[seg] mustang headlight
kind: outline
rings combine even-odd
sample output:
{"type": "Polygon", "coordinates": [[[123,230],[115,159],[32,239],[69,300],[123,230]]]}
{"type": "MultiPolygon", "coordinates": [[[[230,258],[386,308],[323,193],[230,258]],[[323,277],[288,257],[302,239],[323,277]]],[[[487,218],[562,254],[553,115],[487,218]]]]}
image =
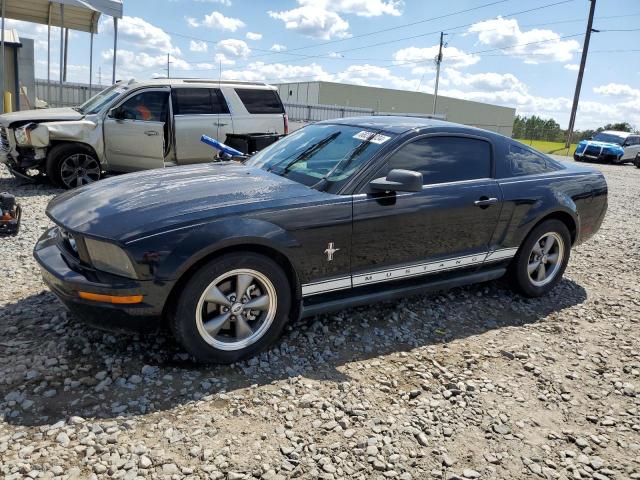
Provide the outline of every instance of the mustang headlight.
{"type": "Polygon", "coordinates": [[[85,238],[85,243],[91,262],[96,269],[110,273],[130,278],[137,278],[136,272],[130,259],[126,253],[119,247],[111,243],[96,240],[89,238],[85,238]]]}

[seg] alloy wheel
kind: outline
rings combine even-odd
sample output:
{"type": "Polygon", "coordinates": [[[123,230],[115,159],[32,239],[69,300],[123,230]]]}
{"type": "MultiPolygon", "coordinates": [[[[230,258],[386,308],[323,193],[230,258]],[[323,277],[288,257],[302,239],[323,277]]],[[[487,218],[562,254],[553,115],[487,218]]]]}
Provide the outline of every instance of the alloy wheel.
{"type": "Polygon", "coordinates": [[[269,329],[275,317],[277,306],[276,290],[272,282],[264,275],[256,270],[248,269],[236,269],[221,275],[208,285],[202,294],[196,308],[196,324],[201,337],[209,344],[215,348],[222,350],[240,350],[258,341],[269,329]]]}
{"type": "Polygon", "coordinates": [[[90,155],[81,153],[77,153],[64,158],[60,165],[60,177],[62,181],[67,188],[79,187],[92,182],[99,180],[101,171],[100,164],[95,158],[90,155]]]}
{"type": "Polygon", "coordinates": [[[532,284],[539,287],[543,286],[551,282],[560,271],[564,257],[564,242],[561,236],[555,232],[548,232],[541,236],[534,244],[529,256],[527,271],[532,284]]]}

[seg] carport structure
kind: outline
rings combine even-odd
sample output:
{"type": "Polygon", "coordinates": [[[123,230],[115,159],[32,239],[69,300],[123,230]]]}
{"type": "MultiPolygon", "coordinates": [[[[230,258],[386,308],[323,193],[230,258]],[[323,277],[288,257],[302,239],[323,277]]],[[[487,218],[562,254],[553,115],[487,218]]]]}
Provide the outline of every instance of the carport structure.
{"type": "Polygon", "coordinates": [[[118,24],[118,19],[122,18],[123,10],[123,0],[0,0],[1,29],[2,81],[2,98],[5,88],[5,77],[4,73],[5,59],[5,18],[19,20],[34,23],[48,25],[47,74],[48,87],[50,91],[51,41],[51,26],[60,27],[60,80],[59,96],[62,101],[62,86],[65,79],[63,75],[66,64],[65,54],[67,49],[68,37],[65,33],[70,29],[90,33],[90,51],[89,84],[92,85],[93,49],[93,38],[98,29],[98,22],[101,14],[112,16],[114,24],[114,45],[112,83],[115,83],[117,58],[118,24]]]}

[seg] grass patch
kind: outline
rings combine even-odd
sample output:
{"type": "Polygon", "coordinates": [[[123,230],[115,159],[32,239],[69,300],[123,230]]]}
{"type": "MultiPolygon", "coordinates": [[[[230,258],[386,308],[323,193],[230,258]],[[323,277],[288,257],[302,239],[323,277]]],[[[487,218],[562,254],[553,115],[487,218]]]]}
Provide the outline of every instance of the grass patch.
{"type": "Polygon", "coordinates": [[[547,154],[551,154],[568,156],[572,156],[576,148],[576,144],[572,144],[569,150],[566,149],[563,142],[557,142],[538,140],[533,140],[515,139],[522,143],[526,144],[539,151],[547,154]]]}

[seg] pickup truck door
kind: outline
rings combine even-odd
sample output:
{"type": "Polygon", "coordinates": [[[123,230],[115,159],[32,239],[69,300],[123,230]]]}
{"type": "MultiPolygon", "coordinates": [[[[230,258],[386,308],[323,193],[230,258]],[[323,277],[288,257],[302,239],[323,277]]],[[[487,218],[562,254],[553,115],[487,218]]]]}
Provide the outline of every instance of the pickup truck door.
{"type": "Polygon", "coordinates": [[[417,171],[423,174],[424,187],[418,192],[396,192],[384,193],[366,192],[354,197],[353,212],[352,262],[353,287],[416,276],[439,273],[460,268],[479,266],[483,263],[498,221],[502,198],[499,186],[492,176],[490,143],[484,139],[450,136],[427,136],[408,142],[390,155],[382,167],[366,181],[385,176],[389,171],[396,168],[417,171]]]}
{"type": "Polygon", "coordinates": [[[129,172],[164,167],[165,148],[167,144],[166,137],[168,131],[167,124],[169,117],[169,87],[161,87],[135,91],[110,110],[105,118],[103,126],[105,150],[108,171],[129,172]]]}
{"type": "Polygon", "coordinates": [[[227,133],[233,133],[233,125],[232,118],[225,100],[219,89],[214,88],[178,87],[172,89],[172,97],[174,116],[176,147],[176,159],[178,164],[187,164],[211,161],[217,153],[213,148],[200,141],[201,136],[205,134],[225,143],[227,133]]]}

